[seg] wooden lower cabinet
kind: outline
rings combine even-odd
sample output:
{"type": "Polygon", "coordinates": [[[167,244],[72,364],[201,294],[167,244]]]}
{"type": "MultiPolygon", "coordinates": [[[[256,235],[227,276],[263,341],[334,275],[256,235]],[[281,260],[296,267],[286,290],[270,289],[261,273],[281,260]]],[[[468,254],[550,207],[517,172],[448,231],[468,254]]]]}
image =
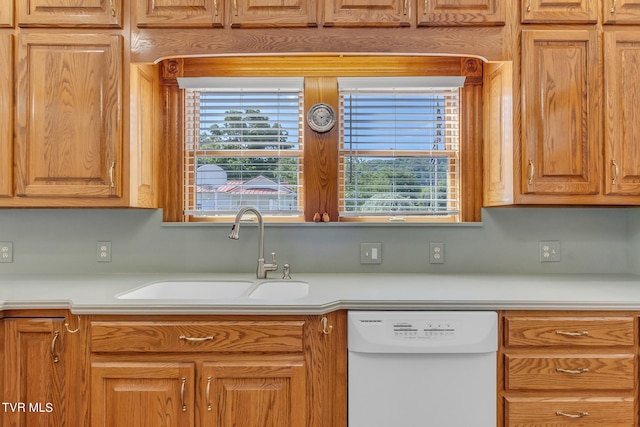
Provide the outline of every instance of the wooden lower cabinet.
{"type": "Polygon", "coordinates": [[[539,397],[525,398],[507,397],[506,402],[506,425],[513,427],[555,426],[606,427],[635,427],[635,420],[634,409],[635,403],[632,397],[622,398],[608,397],[581,398],[577,397],[569,398],[543,398],[539,397]]]}
{"type": "Polygon", "coordinates": [[[194,365],[190,363],[151,363],[142,360],[135,362],[100,362],[92,364],[91,427],[112,426],[165,427],[173,426],[186,427],[194,426],[195,412],[194,387],[195,373],[194,365]]]}
{"type": "Polygon", "coordinates": [[[504,427],[565,426],[594,427],[635,427],[638,421],[638,343],[638,323],[637,314],[608,312],[505,312],[503,318],[503,342],[500,348],[499,362],[503,367],[503,380],[501,390],[504,427]]]}
{"type": "Polygon", "coordinates": [[[346,427],[346,355],[345,312],[338,312],[323,316],[254,317],[237,316],[186,318],[94,317],[91,322],[91,427],[119,427],[125,425],[148,427],[256,427],[346,427]],[[332,328],[324,328],[323,317],[332,328]]]}
{"type": "Polygon", "coordinates": [[[7,317],[0,324],[0,346],[4,351],[4,356],[0,358],[3,365],[0,369],[0,373],[4,372],[0,386],[3,405],[0,409],[0,425],[7,427],[74,427],[81,425],[88,425],[88,406],[85,402],[88,391],[87,382],[84,377],[87,366],[85,339],[81,326],[75,323],[69,328],[70,322],[64,313],[56,313],[56,317],[7,317]]]}
{"type": "Polygon", "coordinates": [[[203,426],[228,427],[251,427],[255,426],[274,427],[305,427],[307,422],[306,383],[305,365],[303,357],[278,357],[270,360],[263,358],[249,358],[242,360],[221,360],[213,362],[204,361],[200,383],[204,399],[199,406],[203,426]]]}

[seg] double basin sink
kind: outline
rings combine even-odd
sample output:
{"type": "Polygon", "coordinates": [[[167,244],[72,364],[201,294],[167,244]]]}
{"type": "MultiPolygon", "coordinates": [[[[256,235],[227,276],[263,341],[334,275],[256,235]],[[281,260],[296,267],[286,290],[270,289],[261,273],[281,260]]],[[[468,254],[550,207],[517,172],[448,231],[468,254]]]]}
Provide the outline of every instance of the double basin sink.
{"type": "Polygon", "coordinates": [[[154,282],[119,295],[117,299],[129,299],[134,300],[138,299],[153,300],[212,300],[246,298],[264,300],[289,300],[301,298],[307,296],[309,291],[309,286],[307,282],[291,280],[265,280],[257,282],[246,280],[169,280],[154,282]]]}

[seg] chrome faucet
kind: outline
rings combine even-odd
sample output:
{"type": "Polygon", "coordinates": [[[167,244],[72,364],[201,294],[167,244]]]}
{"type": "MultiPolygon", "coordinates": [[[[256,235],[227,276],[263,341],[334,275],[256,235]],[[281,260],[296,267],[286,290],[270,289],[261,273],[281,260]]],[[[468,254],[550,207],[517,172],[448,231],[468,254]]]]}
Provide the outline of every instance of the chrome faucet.
{"type": "Polygon", "coordinates": [[[274,251],[272,254],[272,263],[265,263],[264,256],[264,224],[262,216],[258,209],[254,207],[248,206],[239,210],[237,214],[229,236],[230,239],[238,240],[239,238],[240,221],[246,212],[252,212],[256,215],[258,222],[258,257],[256,274],[258,279],[267,279],[267,271],[275,271],[279,268],[276,262],[276,255],[274,251]]]}

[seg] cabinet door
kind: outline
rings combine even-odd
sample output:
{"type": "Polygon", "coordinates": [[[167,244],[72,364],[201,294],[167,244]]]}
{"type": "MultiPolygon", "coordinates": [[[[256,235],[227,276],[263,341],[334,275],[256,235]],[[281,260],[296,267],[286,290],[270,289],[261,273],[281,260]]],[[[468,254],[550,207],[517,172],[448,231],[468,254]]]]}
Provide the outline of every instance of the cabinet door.
{"type": "Polygon", "coordinates": [[[0,27],[9,27],[13,26],[13,0],[0,0],[0,27]]]}
{"type": "Polygon", "coordinates": [[[91,366],[92,389],[91,396],[91,427],[118,427],[125,426],[148,427],[194,427],[195,412],[194,393],[194,365],[189,363],[115,362],[94,362],[91,366]]]}
{"type": "Polygon", "coordinates": [[[204,362],[201,377],[202,400],[200,406],[202,425],[210,427],[306,427],[307,419],[305,366],[302,356],[280,356],[276,358],[238,358],[208,362],[204,362]]]}
{"type": "Polygon", "coordinates": [[[640,24],[640,0],[603,0],[603,22],[606,24],[640,24]]]}
{"type": "Polygon", "coordinates": [[[522,0],[522,23],[593,23],[597,22],[598,16],[598,0],[522,0]]]}
{"type": "Polygon", "coordinates": [[[628,31],[623,32],[605,32],[605,59],[604,64],[606,100],[605,109],[605,194],[640,195],[640,126],[638,119],[640,112],[640,82],[637,78],[640,74],[640,31],[628,31]]]}
{"type": "Polygon", "coordinates": [[[418,0],[418,17],[420,26],[453,26],[476,25],[500,25],[505,23],[505,6],[506,2],[502,0],[428,0],[424,1],[418,0]]]}
{"type": "Polygon", "coordinates": [[[601,92],[597,48],[597,36],[595,31],[531,31],[523,30],[522,65],[522,145],[522,193],[527,194],[556,195],[589,195],[598,194],[600,189],[599,183],[601,159],[598,133],[600,120],[599,107],[597,94],[601,92]]]}
{"type": "Polygon", "coordinates": [[[230,22],[232,27],[290,27],[313,26],[317,25],[316,0],[233,0],[230,22]]]}
{"type": "Polygon", "coordinates": [[[22,27],[36,26],[69,27],[85,26],[94,27],[121,27],[122,5],[122,0],[16,0],[18,25],[22,27]]]}
{"type": "Polygon", "coordinates": [[[223,12],[224,0],[135,0],[137,7],[137,16],[136,21],[138,27],[221,27],[223,23],[223,12]]]}
{"type": "Polygon", "coordinates": [[[387,26],[397,27],[404,26],[411,26],[413,12],[411,7],[413,3],[411,0],[324,0],[324,26],[377,26],[375,27],[387,26]]]}
{"type": "Polygon", "coordinates": [[[3,400],[14,406],[3,408],[5,425],[26,427],[35,426],[57,427],[68,426],[65,419],[67,410],[66,405],[68,401],[67,391],[70,386],[66,380],[65,340],[63,338],[64,319],[39,318],[35,319],[5,319],[6,332],[5,337],[5,370],[6,376],[3,400]]]}
{"type": "Polygon", "coordinates": [[[12,44],[13,36],[12,35],[0,35],[0,74],[6,76],[0,79],[0,197],[12,195],[13,155],[12,145],[13,141],[13,65],[12,44]]]}
{"type": "Polygon", "coordinates": [[[16,192],[18,196],[39,197],[95,198],[120,197],[122,189],[121,181],[122,95],[122,42],[120,36],[103,34],[77,34],[73,35],[30,33],[20,35],[18,58],[18,77],[16,161],[16,192]]]}

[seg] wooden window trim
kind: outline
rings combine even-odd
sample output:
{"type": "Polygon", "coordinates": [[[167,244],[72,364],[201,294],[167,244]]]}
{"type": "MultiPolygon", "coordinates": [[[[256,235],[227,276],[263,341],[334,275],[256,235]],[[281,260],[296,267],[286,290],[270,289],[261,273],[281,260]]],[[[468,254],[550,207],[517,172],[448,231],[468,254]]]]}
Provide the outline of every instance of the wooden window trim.
{"type": "MultiPolygon", "coordinates": [[[[305,110],[319,102],[328,103],[337,111],[339,102],[337,76],[397,76],[462,75],[467,78],[461,92],[460,144],[461,160],[461,222],[479,222],[482,203],[482,95],[483,65],[480,59],[468,57],[436,56],[356,55],[305,55],[279,56],[238,57],[176,58],[164,60],[160,64],[162,70],[165,119],[164,125],[160,183],[162,189],[161,204],[166,222],[184,222],[190,220],[183,215],[182,180],[183,98],[177,83],[177,77],[224,76],[228,77],[257,76],[305,76],[305,110]],[[371,64],[376,64],[375,70],[371,68],[371,64]]],[[[305,221],[312,222],[316,213],[327,213],[333,222],[338,220],[338,166],[339,130],[337,125],[331,131],[320,134],[305,129],[306,139],[304,146],[304,175],[305,221]]]]}

